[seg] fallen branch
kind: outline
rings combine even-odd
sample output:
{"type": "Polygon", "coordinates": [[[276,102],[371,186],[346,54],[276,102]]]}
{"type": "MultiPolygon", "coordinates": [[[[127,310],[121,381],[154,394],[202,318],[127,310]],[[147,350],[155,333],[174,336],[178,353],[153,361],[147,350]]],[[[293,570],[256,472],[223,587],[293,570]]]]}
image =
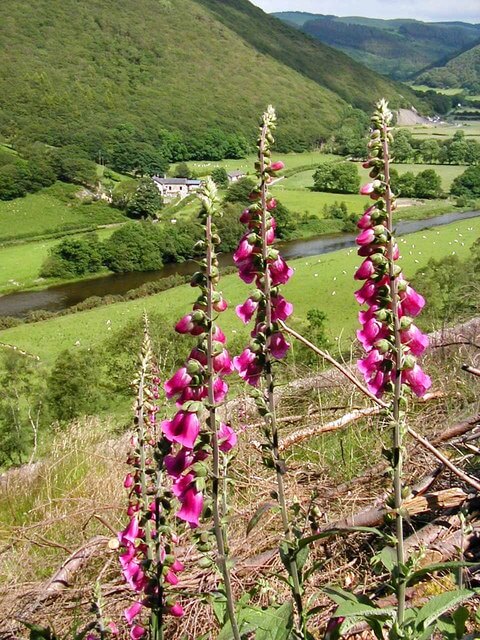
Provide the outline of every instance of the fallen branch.
{"type": "Polygon", "coordinates": [[[95,555],[100,548],[105,548],[109,539],[107,536],[95,536],[84,545],[71,554],[56,573],[51,577],[44,589],[45,596],[59,593],[70,586],[75,575],[91,557],[95,555]]]}
{"type": "Polygon", "coordinates": [[[321,434],[340,429],[345,426],[362,418],[374,415],[378,415],[382,410],[378,407],[367,408],[355,410],[331,422],[321,425],[317,425],[299,430],[291,434],[282,440],[279,445],[279,451],[283,451],[288,448],[304,440],[321,434]]]}
{"type": "Polygon", "coordinates": [[[427,440],[418,434],[410,427],[408,427],[408,433],[410,434],[439,460],[456,475],[466,483],[473,487],[478,491],[480,491],[480,483],[470,476],[465,473],[457,467],[445,456],[441,453],[427,440]]]}
{"type": "MultiPolygon", "coordinates": [[[[455,487],[423,495],[416,495],[406,499],[403,503],[403,508],[408,512],[409,516],[414,516],[424,512],[448,509],[460,506],[466,500],[467,496],[460,488],[455,487]]],[[[331,529],[339,529],[363,526],[375,526],[383,523],[385,516],[394,511],[381,507],[374,506],[342,519],[321,528],[320,531],[328,532],[331,529]]]]}
{"type": "Polygon", "coordinates": [[[433,439],[432,444],[439,444],[450,440],[456,437],[463,435],[478,425],[480,425],[480,413],[462,422],[456,424],[450,427],[443,431],[437,436],[433,439]]]}
{"type": "Polygon", "coordinates": [[[464,364],[461,368],[462,370],[467,372],[475,376],[480,377],[480,369],[464,364]]]}

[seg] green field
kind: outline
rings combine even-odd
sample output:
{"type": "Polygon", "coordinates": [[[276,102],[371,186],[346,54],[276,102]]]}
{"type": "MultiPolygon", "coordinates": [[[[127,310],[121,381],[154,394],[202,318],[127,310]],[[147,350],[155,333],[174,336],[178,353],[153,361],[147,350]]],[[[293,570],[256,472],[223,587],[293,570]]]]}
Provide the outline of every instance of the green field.
{"type": "Polygon", "coordinates": [[[23,198],[7,201],[0,201],[0,243],[17,239],[22,239],[57,234],[65,231],[87,229],[124,221],[125,217],[117,210],[104,203],[85,204],[74,195],[80,190],[78,186],[58,183],[35,194],[29,194],[23,198]]]}
{"type": "MultiPolygon", "coordinates": [[[[413,172],[415,175],[424,170],[431,169],[435,171],[440,176],[442,184],[442,189],[447,192],[449,191],[454,178],[461,174],[466,170],[467,166],[461,165],[450,165],[428,164],[396,163],[391,166],[397,170],[400,175],[407,172],[413,172]]],[[[359,166],[360,172],[362,176],[362,180],[368,181],[368,171],[359,166]]]]}
{"type": "MultiPolygon", "coordinates": [[[[40,356],[47,364],[51,364],[62,350],[76,345],[93,346],[102,342],[112,331],[119,329],[132,318],[140,318],[143,311],[166,313],[167,321],[172,323],[188,311],[196,293],[188,286],[182,286],[145,299],[115,304],[34,324],[23,325],[0,332],[1,341],[21,347],[40,356]]],[[[353,292],[357,284],[353,281],[352,276],[360,261],[353,248],[320,256],[290,261],[296,272],[290,283],[284,289],[285,295],[295,303],[295,319],[304,320],[309,309],[318,308],[326,312],[328,319],[328,327],[332,337],[339,337],[344,347],[348,346],[357,323],[356,314],[358,307],[353,297],[353,292]]],[[[480,234],[480,219],[471,219],[407,236],[400,241],[403,267],[407,275],[411,276],[432,257],[438,258],[454,252],[462,258],[466,257],[470,246],[480,234]]],[[[244,299],[250,290],[235,274],[224,278],[222,283],[225,294],[230,303],[230,308],[222,318],[222,325],[226,330],[246,333],[234,315],[233,308],[244,299]]]]}
{"type": "MultiPolygon", "coordinates": [[[[253,154],[242,159],[229,159],[218,161],[208,161],[188,162],[188,166],[194,170],[197,175],[202,177],[210,174],[213,169],[221,167],[225,168],[227,172],[239,170],[243,171],[247,174],[253,176],[255,172],[254,166],[257,159],[256,155],[253,154]]],[[[330,160],[339,160],[340,156],[322,153],[319,151],[312,151],[310,152],[281,154],[274,152],[272,155],[272,161],[282,160],[285,165],[285,170],[290,170],[305,166],[315,166],[322,162],[330,160]]],[[[173,164],[170,171],[173,173],[175,167],[173,164]]]]}
{"type": "Polygon", "coordinates": [[[429,91],[434,90],[435,92],[447,95],[454,95],[463,93],[463,90],[458,88],[439,88],[437,87],[433,88],[429,86],[425,85],[409,85],[412,89],[420,91],[429,91]]]}
{"type": "MultiPolygon", "coordinates": [[[[47,280],[39,278],[39,272],[44,261],[48,256],[50,249],[61,241],[59,239],[51,239],[19,244],[14,244],[0,247],[0,294],[17,290],[38,287],[50,286],[59,282],[66,282],[66,280],[52,279],[47,280]]],[[[106,229],[100,229],[96,232],[100,239],[105,240],[115,231],[114,227],[106,229]]],[[[91,278],[92,273],[86,277],[91,278]]]]}
{"type": "Polygon", "coordinates": [[[470,121],[456,124],[449,123],[441,124],[423,124],[398,127],[403,129],[407,129],[413,134],[414,138],[423,139],[431,138],[436,139],[445,139],[453,137],[454,134],[460,130],[463,131],[467,138],[477,139],[480,135],[480,121],[470,121]]]}

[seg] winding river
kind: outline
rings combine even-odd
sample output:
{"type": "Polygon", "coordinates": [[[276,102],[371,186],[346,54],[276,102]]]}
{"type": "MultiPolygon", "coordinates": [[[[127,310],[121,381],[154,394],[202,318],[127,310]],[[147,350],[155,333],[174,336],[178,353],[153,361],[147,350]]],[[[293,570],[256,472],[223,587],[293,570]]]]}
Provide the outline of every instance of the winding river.
{"type": "MultiPolygon", "coordinates": [[[[104,296],[110,294],[124,294],[140,285],[176,274],[187,275],[192,274],[198,266],[193,260],[182,263],[169,264],[157,271],[114,274],[51,287],[36,291],[16,292],[0,297],[0,316],[24,317],[28,312],[38,310],[59,311],[75,305],[92,296],[104,296]]],[[[354,246],[356,234],[352,233],[325,235],[299,240],[294,240],[280,244],[282,255],[288,259],[318,255],[354,246]]],[[[454,212],[426,219],[398,222],[397,233],[401,235],[480,216],[480,210],[469,212],[454,212]]],[[[231,254],[223,254],[220,260],[222,266],[233,264],[231,254]]]]}

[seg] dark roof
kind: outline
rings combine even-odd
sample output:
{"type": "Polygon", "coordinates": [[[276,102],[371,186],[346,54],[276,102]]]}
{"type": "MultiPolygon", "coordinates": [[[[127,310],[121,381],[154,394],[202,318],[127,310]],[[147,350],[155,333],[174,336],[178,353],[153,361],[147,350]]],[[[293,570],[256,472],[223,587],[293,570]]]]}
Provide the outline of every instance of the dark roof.
{"type": "Polygon", "coordinates": [[[200,180],[189,179],[185,178],[162,178],[155,176],[151,179],[155,182],[162,185],[177,185],[198,186],[202,183],[200,180]]]}
{"type": "Polygon", "coordinates": [[[242,176],[246,175],[246,171],[238,170],[230,172],[227,174],[229,177],[233,177],[242,176]]]}

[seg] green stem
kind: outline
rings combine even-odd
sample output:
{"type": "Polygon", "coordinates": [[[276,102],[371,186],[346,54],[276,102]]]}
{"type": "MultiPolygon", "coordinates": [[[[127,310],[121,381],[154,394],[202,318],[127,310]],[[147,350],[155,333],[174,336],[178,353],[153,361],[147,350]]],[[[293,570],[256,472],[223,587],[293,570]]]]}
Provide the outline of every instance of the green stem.
{"type": "MultiPolygon", "coordinates": [[[[144,511],[148,509],[147,477],[146,470],[146,446],[145,423],[145,389],[151,358],[150,343],[147,324],[145,324],[144,339],[137,397],[137,408],[136,415],[138,435],[138,443],[140,455],[140,481],[144,511]]],[[[149,517],[144,523],[145,539],[147,550],[147,558],[152,571],[155,562],[155,570],[158,593],[152,604],[149,622],[150,640],[163,640],[163,598],[162,575],[163,564],[161,560],[159,539],[154,541],[152,535],[151,521],[149,517]]],[[[161,477],[160,472],[157,471],[156,482],[156,524],[158,524],[160,509],[158,494],[158,489],[161,477]]]]}
{"type": "Polygon", "coordinates": [[[237,623],[231,579],[227,561],[226,544],[226,533],[222,524],[222,519],[220,511],[220,454],[218,442],[218,433],[214,392],[213,342],[213,317],[214,313],[213,304],[213,292],[212,271],[214,255],[212,243],[212,225],[211,212],[207,206],[206,225],[206,239],[207,257],[206,266],[207,288],[207,314],[208,322],[207,345],[207,370],[209,414],[208,422],[212,435],[212,494],[214,527],[218,553],[217,562],[222,574],[227,602],[227,609],[232,629],[232,633],[235,640],[241,640],[240,634],[237,623]]]}
{"type": "MultiPolygon", "coordinates": [[[[276,474],[278,501],[280,509],[283,528],[285,537],[288,542],[292,542],[292,534],[288,516],[284,483],[283,479],[284,469],[279,453],[279,441],[274,398],[274,382],[272,370],[273,359],[271,354],[270,345],[272,326],[271,283],[270,273],[268,267],[267,218],[267,186],[265,180],[265,157],[264,153],[267,133],[267,125],[263,125],[259,147],[259,167],[261,178],[261,231],[262,261],[264,266],[263,277],[263,291],[265,298],[265,322],[267,329],[267,346],[265,354],[265,379],[267,391],[267,399],[269,415],[268,419],[271,436],[271,452],[276,474]]],[[[303,612],[302,592],[300,584],[298,566],[294,557],[290,561],[290,573],[293,583],[293,594],[298,617],[298,629],[305,632],[305,624],[303,612]]]]}
{"type": "Polygon", "coordinates": [[[392,402],[393,436],[393,472],[396,544],[396,554],[398,574],[396,584],[397,606],[397,625],[400,630],[404,623],[406,600],[406,584],[402,574],[405,561],[405,553],[403,537],[402,495],[403,457],[403,429],[400,418],[400,414],[402,359],[402,348],[400,330],[398,289],[397,277],[395,273],[393,227],[393,211],[390,184],[388,128],[384,121],[383,126],[383,151],[386,191],[385,198],[387,217],[387,228],[389,233],[388,250],[390,293],[391,297],[395,351],[394,374],[394,392],[392,402]]]}

